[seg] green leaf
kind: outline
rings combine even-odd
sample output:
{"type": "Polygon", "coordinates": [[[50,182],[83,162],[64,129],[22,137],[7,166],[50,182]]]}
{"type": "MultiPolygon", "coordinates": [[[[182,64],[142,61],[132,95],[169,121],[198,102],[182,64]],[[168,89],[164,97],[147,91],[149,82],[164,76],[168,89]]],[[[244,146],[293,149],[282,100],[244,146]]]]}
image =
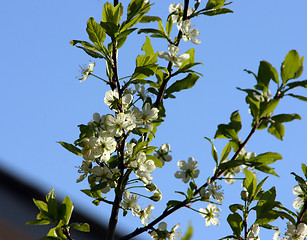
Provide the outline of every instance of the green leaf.
{"type": "Polygon", "coordinates": [[[189,225],[187,230],[183,237],[182,236],[181,240],[188,240],[192,239],[193,233],[193,229],[192,225],[189,225]]]}
{"type": "Polygon", "coordinates": [[[136,156],[136,154],[144,149],[144,146],[145,148],[148,144],[148,141],[142,141],[140,142],[139,142],[135,145],[133,149],[133,153],[132,156],[136,156]]]}
{"type": "Polygon", "coordinates": [[[102,16],[102,22],[105,22],[112,23],[115,25],[119,25],[123,12],[123,7],[121,3],[117,4],[114,8],[113,4],[106,2],[103,7],[102,16]]]}
{"type": "Polygon", "coordinates": [[[90,225],[87,223],[72,223],[68,226],[72,229],[84,232],[90,232],[90,225]]]}
{"type": "Polygon", "coordinates": [[[252,172],[251,172],[245,168],[243,171],[246,177],[245,178],[243,182],[243,186],[247,189],[248,193],[248,200],[252,199],[254,196],[256,191],[257,185],[257,180],[252,172]]]}
{"type": "Polygon", "coordinates": [[[269,63],[266,61],[261,61],[259,66],[258,73],[257,84],[255,87],[255,88],[264,92],[268,92],[267,91],[269,87],[269,83],[271,79],[278,84],[279,82],[278,74],[276,69],[269,63]]]}
{"type": "Polygon", "coordinates": [[[280,115],[276,115],[271,118],[274,121],[280,123],[286,122],[290,122],[296,119],[301,120],[301,119],[300,115],[296,114],[278,114],[280,115]]]}
{"type": "Polygon", "coordinates": [[[84,47],[78,46],[75,47],[82,49],[83,50],[89,55],[94,58],[104,58],[104,59],[106,58],[102,55],[92,50],[88,49],[84,47]]]}
{"type": "Polygon", "coordinates": [[[127,13],[127,21],[131,20],[133,18],[138,14],[139,14],[143,6],[144,2],[144,0],[133,0],[129,3],[127,13]]]}
{"type": "Polygon", "coordinates": [[[228,144],[224,147],[222,152],[221,155],[221,159],[220,161],[221,163],[228,157],[231,150],[232,149],[231,144],[229,141],[228,144]]]}
{"type": "Polygon", "coordinates": [[[294,79],[298,78],[302,74],[303,68],[303,63],[304,57],[303,57],[300,59],[299,55],[296,50],[291,50],[287,55],[285,58],[285,59],[281,66],[281,75],[283,82],[283,84],[286,84],[290,79],[294,79]]]}
{"type": "Polygon", "coordinates": [[[303,101],[307,101],[307,97],[299,95],[297,95],[289,93],[288,95],[287,93],[287,95],[298,99],[303,101]]]}
{"type": "Polygon", "coordinates": [[[277,138],[277,139],[282,140],[283,140],[283,137],[285,133],[285,128],[283,124],[278,122],[272,122],[269,127],[268,130],[268,132],[277,138]]]}
{"type": "Polygon", "coordinates": [[[276,176],[278,176],[274,170],[274,169],[266,165],[273,163],[278,160],[282,159],[282,157],[280,154],[272,152],[266,152],[268,153],[259,154],[258,156],[249,158],[248,161],[250,163],[257,169],[263,172],[275,175],[276,176]]]}
{"type": "Polygon", "coordinates": [[[222,8],[218,9],[205,12],[201,12],[200,14],[203,14],[209,16],[221,15],[222,14],[233,13],[233,11],[227,8],[222,8]]]}
{"type": "Polygon", "coordinates": [[[91,16],[88,21],[86,30],[88,34],[89,38],[97,48],[97,49],[102,50],[103,43],[106,37],[106,34],[104,30],[101,26],[102,25],[98,24],[91,16]]]}
{"type": "Polygon", "coordinates": [[[194,195],[194,191],[190,188],[188,188],[187,191],[187,195],[189,199],[192,199],[194,195]]]}
{"type": "Polygon", "coordinates": [[[81,153],[81,149],[78,148],[71,144],[64,142],[60,141],[57,143],[60,143],[64,148],[73,153],[77,155],[82,155],[81,153]]]}
{"type": "Polygon", "coordinates": [[[139,21],[142,23],[157,22],[162,21],[160,17],[154,16],[143,16],[141,20],[139,21]]]}
{"type": "Polygon", "coordinates": [[[301,168],[307,180],[307,168],[306,164],[302,163],[301,168]]]}
{"type": "Polygon", "coordinates": [[[242,126],[241,123],[241,117],[238,111],[234,111],[231,115],[230,117],[231,123],[230,121],[229,126],[233,128],[236,132],[237,133],[239,132],[242,126]]]}
{"type": "Polygon", "coordinates": [[[173,22],[171,17],[169,16],[167,20],[166,27],[166,31],[168,38],[170,36],[173,25],[173,22]]]}
{"type": "Polygon", "coordinates": [[[175,200],[171,200],[167,202],[167,207],[168,209],[176,206],[182,202],[180,201],[175,200]]]}
{"type": "Polygon", "coordinates": [[[152,155],[146,155],[146,160],[153,160],[156,167],[162,168],[163,164],[162,164],[161,160],[160,160],[154,156],[152,155]]]}
{"type": "Polygon", "coordinates": [[[209,141],[211,143],[212,147],[211,153],[214,160],[216,164],[217,167],[218,165],[218,155],[215,147],[211,139],[210,139],[206,137],[204,138],[209,141]]]}
{"type": "Polygon", "coordinates": [[[260,105],[260,118],[266,116],[271,115],[274,110],[277,106],[279,102],[280,99],[270,99],[269,102],[261,102],[260,105]]]}
{"type": "Polygon", "coordinates": [[[229,214],[229,217],[228,215],[227,220],[229,224],[233,231],[234,235],[238,237],[239,238],[241,234],[242,228],[243,219],[242,218],[238,213],[232,213],[234,214],[229,214]]]}
{"type": "Polygon", "coordinates": [[[206,5],[206,9],[208,10],[211,9],[219,9],[224,6],[224,4],[226,0],[209,0],[206,5]]]}
{"type": "Polygon", "coordinates": [[[234,213],[238,210],[241,210],[243,213],[244,209],[244,206],[240,204],[233,204],[229,206],[230,211],[234,213]]]}
{"type": "Polygon", "coordinates": [[[49,220],[39,219],[35,219],[37,220],[30,221],[25,223],[25,225],[46,225],[50,224],[50,221],[49,220]]]}
{"type": "Polygon", "coordinates": [[[228,125],[224,124],[220,124],[219,123],[218,128],[214,137],[215,138],[229,138],[234,140],[238,140],[239,139],[236,132],[233,128],[228,125]]]}
{"type": "Polygon", "coordinates": [[[42,201],[33,199],[34,204],[37,206],[40,211],[48,211],[48,208],[46,203],[42,201]]]}
{"type": "Polygon", "coordinates": [[[193,73],[189,73],[184,79],[180,80],[177,81],[173,83],[170,87],[166,89],[165,93],[166,95],[170,94],[174,92],[180,92],[181,90],[188,89],[194,86],[197,81],[199,78],[199,76],[193,73]]]}
{"type": "Polygon", "coordinates": [[[294,88],[299,87],[307,88],[307,80],[302,80],[304,81],[297,81],[289,83],[287,85],[289,88],[290,89],[294,88]]]}
{"type": "Polygon", "coordinates": [[[62,206],[65,206],[65,214],[63,218],[63,220],[64,224],[68,224],[70,220],[74,207],[74,206],[69,197],[67,196],[63,199],[62,206]]]}

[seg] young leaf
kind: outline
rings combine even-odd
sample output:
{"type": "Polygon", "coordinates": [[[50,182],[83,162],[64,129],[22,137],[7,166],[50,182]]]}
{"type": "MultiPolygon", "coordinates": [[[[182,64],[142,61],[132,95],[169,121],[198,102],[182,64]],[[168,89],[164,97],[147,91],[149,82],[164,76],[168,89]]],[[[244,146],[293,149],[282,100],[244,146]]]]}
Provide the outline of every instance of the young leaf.
{"type": "Polygon", "coordinates": [[[72,229],[84,232],[90,232],[90,225],[87,223],[72,223],[68,226],[72,229]]]}
{"type": "Polygon", "coordinates": [[[248,193],[248,197],[249,201],[254,197],[257,186],[257,180],[252,172],[251,172],[245,168],[243,171],[246,177],[245,178],[243,182],[243,186],[247,189],[248,193]]]}
{"type": "Polygon", "coordinates": [[[228,215],[227,220],[229,224],[233,231],[234,235],[238,237],[239,239],[240,237],[240,236],[242,229],[243,220],[241,216],[237,213],[232,213],[234,214],[229,214],[229,217],[228,215]]]}
{"type": "Polygon", "coordinates": [[[289,93],[288,95],[287,93],[287,95],[298,99],[302,101],[307,101],[307,97],[299,95],[297,95],[289,93]]]}
{"type": "Polygon", "coordinates": [[[282,140],[283,140],[283,137],[285,133],[285,128],[282,123],[278,122],[272,122],[269,127],[268,130],[268,132],[277,138],[277,139],[282,140]]]}
{"type": "Polygon", "coordinates": [[[221,157],[220,162],[222,163],[228,156],[231,150],[232,149],[231,144],[229,141],[228,143],[224,148],[221,154],[221,157]]]}
{"type": "Polygon", "coordinates": [[[184,79],[180,80],[179,80],[174,83],[167,89],[166,89],[165,93],[166,95],[170,94],[174,92],[180,92],[181,90],[188,89],[194,86],[197,81],[199,78],[199,76],[193,73],[189,73],[184,79]]]}
{"type": "Polygon", "coordinates": [[[266,92],[267,91],[269,87],[269,83],[271,79],[278,84],[279,82],[278,74],[276,69],[269,63],[266,61],[261,61],[259,66],[258,73],[257,84],[255,87],[255,88],[264,92],[266,92]]]}
{"type": "Polygon", "coordinates": [[[211,139],[210,139],[206,137],[204,138],[209,141],[211,143],[212,147],[211,153],[214,160],[216,164],[217,167],[218,165],[218,155],[215,147],[211,139]]]}
{"type": "Polygon", "coordinates": [[[101,50],[102,48],[103,43],[106,37],[106,34],[103,28],[102,28],[100,24],[98,24],[91,16],[88,21],[86,30],[88,34],[89,38],[94,44],[97,48],[97,49],[101,50]]]}
{"type": "Polygon", "coordinates": [[[281,75],[283,83],[284,84],[286,84],[290,79],[294,79],[298,78],[302,74],[303,68],[303,63],[304,57],[303,57],[300,59],[299,55],[296,50],[291,50],[286,56],[284,61],[281,66],[281,75]]]}
{"type": "Polygon", "coordinates": [[[70,220],[74,207],[74,206],[69,197],[67,196],[63,199],[62,206],[65,206],[65,214],[63,218],[63,220],[64,224],[68,224],[70,220]]]}
{"type": "Polygon", "coordinates": [[[273,121],[281,123],[286,122],[290,122],[296,119],[301,120],[301,119],[300,115],[296,114],[278,114],[280,115],[276,115],[271,118],[273,121]]]}
{"type": "Polygon", "coordinates": [[[81,149],[78,148],[71,144],[65,142],[59,141],[61,142],[57,142],[59,143],[66,149],[71,152],[77,155],[82,155],[81,153],[81,149]]]}

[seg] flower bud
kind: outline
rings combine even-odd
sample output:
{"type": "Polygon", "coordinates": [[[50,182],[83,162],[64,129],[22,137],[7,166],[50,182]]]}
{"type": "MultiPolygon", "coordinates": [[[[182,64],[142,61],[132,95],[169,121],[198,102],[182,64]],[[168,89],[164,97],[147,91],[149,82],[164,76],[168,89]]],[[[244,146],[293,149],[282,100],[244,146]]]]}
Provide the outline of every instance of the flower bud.
{"type": "Polygon", "coordinates": [[[241,198],[243,201],[247,201],[248,200],[248,196],[249,194],[247,190],[243,190],[242,192],[241,190],[241,198]]]}

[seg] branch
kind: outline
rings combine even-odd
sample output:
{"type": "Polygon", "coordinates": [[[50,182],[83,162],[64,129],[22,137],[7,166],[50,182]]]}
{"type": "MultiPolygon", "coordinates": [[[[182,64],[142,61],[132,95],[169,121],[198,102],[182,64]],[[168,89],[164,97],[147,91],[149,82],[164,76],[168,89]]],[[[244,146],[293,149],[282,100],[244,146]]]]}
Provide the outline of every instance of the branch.
{"type": "MultiPolygon", "coordinates": [[[[167,84],[170,79],[171,79],[172,75],[171,76],[172,68],[172,64],[170,61],[167,68],[169,75],[168,77],[164,79],[159,90],[156,101],[154,104],[154,107],[158,108],[160,104],[163,100],[163,96],[166,89],[167,84]]],[[[187,19],[187,15],[189,3],[189,0],[185,0],[184,3],[183,21],[187,19]]],[[[182,39],[182,32],[180,29],[177,36],[177,40],[175,44],[174,45],[178,47],[181,39],[182,39]]]]}
{"type": "MultiPolygon", "coordinates": [[[[127,240],[140,234],[148,230],[153,228],[153,226],[174,212],[183,207],[185,207],[190,203],[191,199],[186,199],[177,205],[169,209],[165,209],[163,213],[156,219],[146,226],[141,228],[138,228],[133,232],[119,239],[122,240],[127,240]]],[[[231,159],[230,161],[234,161],[250,139],[260,125],[261,123],[265,118],[261,118],[258,122],[251,130],[249,134],[231,159]]],[[[218,172],[212,177],[211,178],[209,183],[207,182],[195,191],[193,195],[194,197],[200,193],[201,188],[205,188],[212,182],[219,178],[226,170],[222,170],[218,172]]],[[[306,206],[307,208],[307,203],[306,206]]]]}

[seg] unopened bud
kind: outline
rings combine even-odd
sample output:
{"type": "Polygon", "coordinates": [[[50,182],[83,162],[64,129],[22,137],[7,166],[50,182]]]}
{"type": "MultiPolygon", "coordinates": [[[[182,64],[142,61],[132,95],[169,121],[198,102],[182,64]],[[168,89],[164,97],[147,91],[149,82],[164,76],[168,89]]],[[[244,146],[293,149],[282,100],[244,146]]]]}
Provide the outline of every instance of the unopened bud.
{"type": "Polygon", "coordinates": [[[241,192],[241,198],[243,201],[247,201],[248,199],[248,194],[249,196],[248,191],[244,190],[242,191],[241,192]]]}

